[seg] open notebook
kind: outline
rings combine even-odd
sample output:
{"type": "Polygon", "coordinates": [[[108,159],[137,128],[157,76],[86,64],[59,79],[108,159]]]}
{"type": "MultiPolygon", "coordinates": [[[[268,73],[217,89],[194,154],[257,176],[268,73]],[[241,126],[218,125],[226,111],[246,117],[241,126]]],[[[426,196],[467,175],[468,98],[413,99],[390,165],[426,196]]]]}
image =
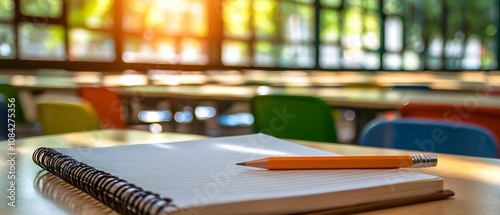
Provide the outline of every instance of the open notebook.
{"type": "Polygon", "coordinates": [[[68,182],[92,195],[100,201],[121,213],[178,214],[275,214],[298,213],[359,206],[423,196],[433,196],[443,191],[443,181],[440,177],[399,169],[369,170],[302,170],[272,171],[235,165],[234,163],[271,156],[304,155],[336,155],[328,152],[299,145],[262,134],[248,135],[172,143],[129,145],[101,148],[63,148],[53,149],[41,148],[36,151],[33,156],[36,163],[68,182]]]}

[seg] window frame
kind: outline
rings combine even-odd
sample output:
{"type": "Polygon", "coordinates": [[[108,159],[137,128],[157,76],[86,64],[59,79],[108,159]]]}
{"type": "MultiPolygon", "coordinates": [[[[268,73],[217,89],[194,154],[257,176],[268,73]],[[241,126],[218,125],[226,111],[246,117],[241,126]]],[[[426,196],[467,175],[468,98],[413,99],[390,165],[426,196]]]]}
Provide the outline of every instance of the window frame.
{"type": "MultiPolygon", "coordinates": [[[[312,40],[310,43],[313,47],[312,53],[314,54],[312,67],[281,66],[277,58],[275,66],[253,66],[255,51],[254,45],[257,40],[253,30],[249,39],[236,39],[248,44],[250,64],[246,65],[223,65],[222,60],[222,42],[229,37],[224,36],[224,31],[222,14],[223,0],[206,0],[206,9],[208,29],[205,39],[207,52],[206,56],[208,60],[206,64],[201,65],[187,64],[180,64],[124,62],[122,58],[125,32],[121,26],[124,11],[123,7],[124,1],[120,0],[115,0],[113,9],[114,27],[110,30],[101,30],[107,32],[111,32],[115,43],[115,60],[108,62],[86,61],[77,61],[69,60],[69,28],[67,19],[68,13],[68,1],[62,1],[62,12],[60,18],[42,18],[22,15],[20,9],[20,0],[14,0],[14,18],[10,21],[0,21],[0,23],[12,25],[15,39],[15,57],[11,59],[0,59],[0,70],[19,69],[38,69],[42,68],[55,69],[62,69],[72,71],[123,71],[128,70],[147,71],[151,69],[168,70],[202,71],[211,70],[244,70],[248,69],[263,70],[307,70],[330,71],[374,71],[374,69],[350,69],[342,66],[338,68],[323,68],[320,61],[321,56],[320,19],[320,11],[331,6],[321,5],[320,0],[314,0],[312,4],[313,12],[312,40]],[[64,46],[66,58],[62,61],[44,60],[34,60],[20,59],[20,48],[18,36],[19,32],[18,28],[21,23],[27,20],[35,20],[32,24],[41,19],[43,19],[43,23],[59,25],[64,28],[64,46]]],[[[376,71],[393,71],[388,69],[384,69],[383,58],[385,51],[385,21],[388,16],[383,10],[385,0],[379,0],[379,14],[380,47],[378,51],[379,61],[379,67],[376,71]]],[[[497,31],[493,37],[496,41],[495,54],[496,63],[495,68],[477,70],[483,71],[498,70],[500,62],[500,23],[498,15],[492,22],[497,31]]],[[[446,71],[463,71],[459,68],[455,69],[446,68],[446,60],[443,52],[441,59],[443,66],[439,69],[430,69],[427,65],[427,57],[425,53],[420,55],[420,60],[424,65],[419,70],[405,70],[404,63],[398,71],[427,71],[431,70],[446,71]]],[[[446,2],[442,0],[442,10],[441,19],[446,17],[446,2]]],[[[293,2],[299,4],[309,4],[294,0],[278,0],[278,4],[282,2],[293,2]]],[[[404,42],[407,32],[403,14],[403,40],[404,42]]],[[[341,11],[345,9],[344,5],[347,0],[342,0],[337,10],[341,11]]],[[[440,26],[445,38],[446,28],[445,23],[441,21],[440,26]]],[[[499,11],[499,0],[493,0],[495,11],[499,11]]],[[[253,26],[252,9],[252,4],[250,4],[250,25],[253,26]]],[[[284,39],[280,35],[274,40],[268,40],[284,43],[284,39]]],[[[407,44],[403,42],[403,53],[407,44]]],[[[405,11],[407,9],[404,0],[403,3],[405,11]]],[[[338,42],[342,53],[342,45],[338,42]]],[[[461,0],[462,4],[468,0],[461,0]]],[[[447,39],[443,38],[444,44],[447,39]]],[[[255,0],[247,0],[252,2],[255,0]]]]}

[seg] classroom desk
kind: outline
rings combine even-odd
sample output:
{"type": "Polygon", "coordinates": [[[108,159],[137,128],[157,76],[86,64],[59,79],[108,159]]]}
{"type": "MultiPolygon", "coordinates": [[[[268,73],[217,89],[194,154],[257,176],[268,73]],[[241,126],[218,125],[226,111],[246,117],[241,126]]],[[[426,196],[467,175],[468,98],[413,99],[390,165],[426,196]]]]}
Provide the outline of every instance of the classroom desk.
{"type": "Polygon", "coordinates": [[[202,100],[227,101],[249,101],[253,96],[261,94],[287,94],[317,96],[321,98],[333,107],[362,108],[384,110],[395,109],[409,102],[451,103],[455,104],[489,106],[500,106],[500,97],[494,97],[481,94],[479,90],[471,92],[453,92],[406,90],[371,89],[355,88],[326,88],[304,87],[279,87],[257,86],[234,86],[212,85],[203,85],[195,86],[191,85],[165,86],[158,86],[151,85],[147,86],[122,87],[114,89],[123,96],[135,97],[164,98],[202,100]]]}
{"type": "Polygon", "coordinates": [[[101,74],[94,72],[72,72],[74,73],[66,72],[21,72],[18,74],[13,73],[1,74],[0,77],[1,82],[8,83],[22,90],[28,90],[33,92],[46,91],[73,91],[77,89],[80,85],[101,85],[101,74]]]}
{"type": "MultiPolygon", "coordinates": [[[[269,86],[204,84],[200,85],[150,85],[151,77],[141,74],[124,74],[91,72],[41,73],[0,74],[0,82],[9,83],[23,90],[36,91],[50,90],[55,91],[75,91],[81,85],[96,85],[109,87],[126,96],[137,96],[142,97],[226,101],[247,101],[253,96],[258,94],[279,93],[319,96],[333,106],[342,107],[378,109],[394,109],[408,101],[429,102],[464,102],[464,97],[469,99],[484,100],[486,106],[491,98],[480,94],[480,90],[487,90],[487,86],[477,82],[466,90],[448,91],[442,91],[438,90],[430,92],[414,91],[409,90],[403,91],[392,91],[384,89],[356,89],[333,87],[326,85],[319,85],[315,87],[314,83],[309,83],[310,86],[287,86],[275,87],[269,86]]],[[[437,75],[406,73],[402,76],[397,73],[388,73],[378,72],[367,80],[360,79],[366,81],[383,82],[382,79],[397,84],[397,80],[406,81],[411,75],[437,82],[450,82],[449,77],[443,81],[437,75]]],[[[354,83],[361,78],[358,73],[346,73],[355,76],[356,79],[347,79],[341,73],[320,73],[319,80],[330,82],[337,82],[341,80],[347,83],[354,83]],[[323,77],[326,75],[334,76],[333,78],[323,77]]],[[[474,73],[462,73],[453,75],[461,84],[466,74],[468,79],[478,76],[474,73]]],[[[286,79],[286,75],[281,75],[281,79],[286,79]]],[[[492,105],[500,104],[497,100],[492,105]]],[[[479,81],[486,78],[482,77],[479,81]]]]}
{"type": "Polygon", "coordinates": [[[117,87],[135,86],[139,85],[143,86],[148,84],[149,81],[146,75],[134,73],[126,74],[111,72],[106,73],[94,72],[69,72],[65,71],[59,72],[45,72],[32,72],[8,73],[6,74],[0,73],[0,83],[7,83],[17,87],[21,90],[27,90],[35,93],[48,91],[55,92],[75,92],[81,86],[94,86],[117,87]]]}
{"type": "Polygon", "coordinates": [[[318,96],[334,107],[361,108],[379,110],[386,110],[395,109],[408,102],[426,102],[449,103],[465,104],[473,102],[483,106],[500,106],[500,98],[481,95],[479,91],[487,89],[485,85],[475,85],[475,89],[467,91],[432,91],[428,92],[409,90],[399,91],[383,89],[344,88],[334,87],[280,87],[241,85],[235,86],[209,84],[203,85],[148,85],[147,76],[136,74],[114,75],[103,75],[90,72],[75,72],[73,76],[11,75],[8,82],[22,90],[39,91],[47,90],[58,91],[75,91],[80,85],[99,85],[112,88],[120,94],[126,97],[135,97],[158,98],[201,100],[224,101],[247,101],[252,97],[259,94],[268,94],[273,93],[318,96]]]}
{"type": "MultiPolygon", "coordinates": [[[[0,210],[2,214],[115,214],[111,210],[85,194],[81,193],[50,174],[42,174],[41,169],[32,162],[31,157],[33,151],[40,146],[63,147],[100,147],[130,144],[170,142],[205,138],[204,136],[168,133],[153,134],[141,131],[123,130],[101,130],[103,131],[82,132],[17,139],[16,145],[16,209],[8,207],[6,197],[8,168],[7,159],[7,141],[1,141],[2,145],[0,149],[1,169],[1,181],[0,188],[5,200],[1,200],[0,210]]],[[[445,182],[445,188],[453,190],[456,194],[453,198],[449,199],[392,208],[367,212],[362,214],[496,214],[500,209],[500,160],[461,156],[447,155],[439,155],[439,163],[437,167],[413,170],[443,177],[445,182]]],[[[338,144],[329,144],[290,140],[291,141],[308,146],[347,155],[374,155],[407,154],[410,153],[402,150],[384,149],[338,144]]]]}

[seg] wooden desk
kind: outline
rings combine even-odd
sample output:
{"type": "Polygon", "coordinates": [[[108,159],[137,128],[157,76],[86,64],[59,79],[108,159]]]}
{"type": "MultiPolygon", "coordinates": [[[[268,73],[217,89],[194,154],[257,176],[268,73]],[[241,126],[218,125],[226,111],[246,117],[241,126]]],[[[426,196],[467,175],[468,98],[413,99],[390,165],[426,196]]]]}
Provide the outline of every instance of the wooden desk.
{"type": "Polygon", "coordinates": [[[461,105],[500,106],[500,97],[494,97],[482,95],[478,92],[446,92],[406,90],[399,91],[395,90],[392,91],[384,89],[319,88],[307,87],[278,87],[256,86],[233,86],[211,85],[189,86],[190,85],[168,86],[149,86],[140,86],[116,88],[115,90],[123,96],[130,96],[156,98],[165,98],[222,101],[238,101],[245,102],[250,100],[253,96],[261,94],[271,94],[273,93],[318,96],[334,107],[340,107],[377,109],[381,110],[396,109],[405,103],[412,102],[451,103],[461,105]]]}
{"type": "Polygon", "coordinates": [[[2,82],[8,83],[17,87],[22,90],[28,90],[33,92],[42,91],[74,91],[81,85],[96,85],[100,84],[101,80],[101,74],[94,72],[56,72],[52,73],[36,72],[20,72],[19,74],[13,73],[4,74],[0,75],[0,79],[5,80],[2,82]]]}
{"type": "MultiPolygon", "coordinates": [[[[61,73],[45,75],[36,73],[19,75],[11,74],[0,74],[0,79],[21,89],[33,91],[49,90],[56,91],[75,91],[81,85],[99,85],[113,88],[119,93],[125,96],[156,98],[187,99],[196,100],[229,101],[247,101],[255,95],[273,93],[292,94],[316,96],[321,98],[331,105],[337,107],[360,108],[385,110],[397,108],[407,102],[459,103],[476,102],[484,106],[500,106],[500,99],[479,94],[481,90],[485,90],[486,86],[477,84],[466,92],[462,91],[435,91],[427,92],[406,90],[402,91],[391,91],[384,89],[356,89],[332,87],[276,87],[240,85],[236,86],[220,85],[176,85],[172,86],[164,85],[148,85],[148,76],[139,74],[103,74],[95,72],[74,72],[72,73],[61,73]]],[[[378,83],[386,76],[393,77],[388,79],[395,82],[402,78],[391,73],[377,73],[376,78],[368,79],[378,83]]],[[[323,74],[321,80],[329,80],[333,83],[336,79],[326,79],[323,72],[317,74],[323,74]]],[[[425,77],[439,80],[438,76],[425,77]]],[[[330,75],[341,75],[342,73],[333,73],[330,75]]],[[[405,77],[411,75],[406,72],[405,77]]],[[[346,79],[352,82],[357,80],[346,79]]]]}
{"type": "MultiPolygon", "coordinates": [[[[140,131],[120,130],[105,130],[101,131],[85,132],[18,139],[16,145],[16,209],[7,205],[8,199],[2,201],[0,207],[1,214],[113,214],[114,212],[93,199],[69,186],[51,175],[39,175],[41,169],[31,161],[32,152],[40,146],[63,147],[100,147],[127,144],[152,143],[167,142],[200,139],[205,137],[201,136],[169,133],[155,134],[140,131]]],[[[453,190],[457,195],[450,199],[367,212],[363,214],[496,214],[500,209],[500,160],[448,155],[439,155],[439,167],[413,170],[443,177],[445,181],[445,188],[453,190]]],[[[407,154],[410,152],[401,150],[383,149],[337,144],[327,144],[292,140],[296,142],[308,146],[347,155],[374,155],[407,154]]],[[[8,187],[7,180],[8,170],[6,141],[1,141],[0,155],[1,179],[0,188],[4,197],[8,187]]]]}
{"type": "Polygon", "coordinates": [[[109,75],[101,76],[97,74],[80,72],[70,76],[18,75],[12,75],[9,82],[21,89],[34,91],[41,90],[74,91],[82,84],[100,85],[110,87],[125,97],[133,97],[179,99],[245,102],[256,95],[275,93],[317,96],[323,99],[332,106],[336,107],[357,108],[377,110],[390,110],[395,109],[408,102],[452,103],[460,105],[500,106],[500,97],[493,97],[480,94],[480,90],[486,89],[479,86],[474,90],[468,92],[438,91],[432,91],[428,92],[407,90],[401,91],[392,91],[384,89],[361,89],[321,87],[280,87],[258,86],[237,86],[215,85],[188,85],[168,86],[148,85],[144,75],[109,75]]]}

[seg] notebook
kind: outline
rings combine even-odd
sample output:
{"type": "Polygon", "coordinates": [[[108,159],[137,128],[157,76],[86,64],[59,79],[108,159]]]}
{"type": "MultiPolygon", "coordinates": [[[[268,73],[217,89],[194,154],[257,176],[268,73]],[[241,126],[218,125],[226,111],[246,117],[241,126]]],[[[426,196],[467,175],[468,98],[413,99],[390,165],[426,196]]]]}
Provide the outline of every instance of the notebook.
{"type": "Polygon", "coordinates": [[[302,213],[327,210],[332,211],[349,212],[353,211],[393,206],[403,199],[408,203],[443,198],[453,194],[443,193],[443,179],[439,177],[401,169],[363,170],[296,170],[274,171],[234,165],[239,162],[272,156],[311,155],[337,155],[329,152],[303,146],[262,134],[246,135],[171,143],[127,145],[101,148],[39,148],[32,154],[35,163],[120,213],[127,214],[279,214],[302,213]]]}

